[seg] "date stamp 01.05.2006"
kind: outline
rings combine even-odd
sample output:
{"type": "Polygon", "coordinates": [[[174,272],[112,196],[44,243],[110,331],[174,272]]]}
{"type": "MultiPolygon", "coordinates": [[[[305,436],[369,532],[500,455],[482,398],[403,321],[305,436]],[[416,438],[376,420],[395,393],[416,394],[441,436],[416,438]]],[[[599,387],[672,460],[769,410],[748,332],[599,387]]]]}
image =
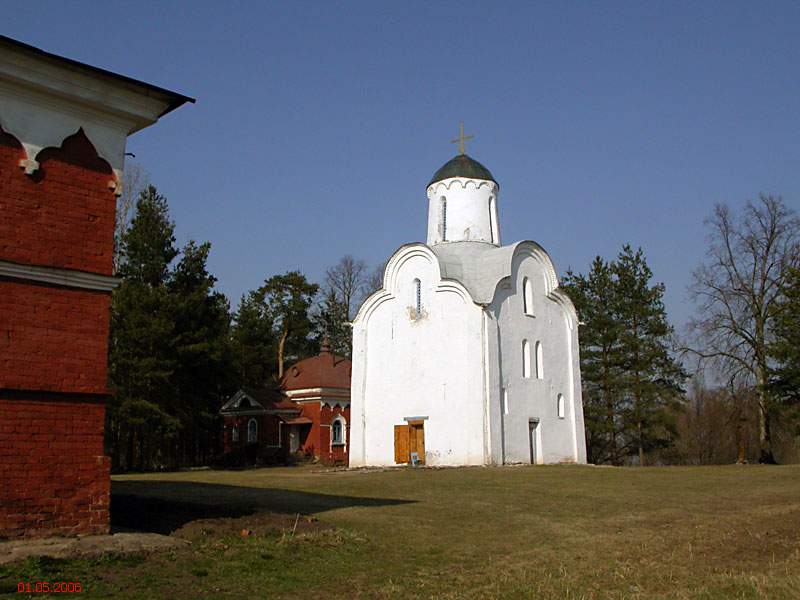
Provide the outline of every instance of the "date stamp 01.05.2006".
{"type": "Polygon", "coordinates": [[[65,582],[19,582],[17,588],[18,593],[81,593],[81,583],[65,582]]]}

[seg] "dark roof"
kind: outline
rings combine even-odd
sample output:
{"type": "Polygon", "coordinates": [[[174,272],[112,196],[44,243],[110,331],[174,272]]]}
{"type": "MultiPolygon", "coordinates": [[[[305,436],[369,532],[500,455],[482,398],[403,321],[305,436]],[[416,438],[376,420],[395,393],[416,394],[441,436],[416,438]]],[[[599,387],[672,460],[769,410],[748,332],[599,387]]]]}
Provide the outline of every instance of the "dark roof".
{"type": "Polygon", "coordinates": [[[488,180],[497,183],[489,170],[477,161],[465,154],[460,154],[455,157],[443,165],[440,169],[436,171],[428,185],[453,177],[462,177],[475,179],[488,180]]]}
{"type": "Polygon", "coordinates": [[[0,44],[12,46],[29,53],[52,61],[74,69],[87,71],[91,73],[108,77],[127,84],[161,94],[167,97],[169,103],[166,109],[160,114],[159,118],[172,111],[187,102],[195,103],[195,99],[135,79],[48,52],[5,36],[0,35],[0,44]]]}

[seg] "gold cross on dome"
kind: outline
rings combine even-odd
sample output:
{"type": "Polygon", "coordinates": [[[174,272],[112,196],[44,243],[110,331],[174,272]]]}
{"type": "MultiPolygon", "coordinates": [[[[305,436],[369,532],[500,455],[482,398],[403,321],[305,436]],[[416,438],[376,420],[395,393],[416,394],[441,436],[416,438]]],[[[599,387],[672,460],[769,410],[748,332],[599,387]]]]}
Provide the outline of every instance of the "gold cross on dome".
{"type": "Polygon", "coordinates": [[[456,139],[451,141],[450,143],[460,142],[459,149],[459,154],[465,154],[465,146],[464,141],[474,137],[474,135],[464,136],[464,132],[463,121],[460,124],[460,137],[456,139]]]}

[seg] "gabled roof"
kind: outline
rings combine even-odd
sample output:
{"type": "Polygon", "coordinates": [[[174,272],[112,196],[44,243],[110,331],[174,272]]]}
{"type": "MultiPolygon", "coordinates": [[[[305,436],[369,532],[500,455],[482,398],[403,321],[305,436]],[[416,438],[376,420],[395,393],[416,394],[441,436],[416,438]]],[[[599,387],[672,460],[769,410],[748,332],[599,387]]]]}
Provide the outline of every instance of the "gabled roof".
{"type": "Polygon", "coordinates": [[[225,405],[219,410],[223,414],[252,413],[268,413],[293,411],[299,414],[300,410],[297,405],[278,391],[273,389],[261,389],[250,388],[237,391],[225,405]]]}

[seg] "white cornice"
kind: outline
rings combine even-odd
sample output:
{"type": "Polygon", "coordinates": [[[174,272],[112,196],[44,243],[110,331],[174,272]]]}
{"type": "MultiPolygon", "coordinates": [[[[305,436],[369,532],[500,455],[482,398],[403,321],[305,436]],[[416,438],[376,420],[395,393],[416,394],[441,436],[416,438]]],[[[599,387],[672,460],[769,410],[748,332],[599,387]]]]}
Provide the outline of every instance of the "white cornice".
{"type": "Polygon", "coordinates": [[[283,390],[283,393],[290,398],[298,395],[311,394],[323,395],[332,394],[338,394],[345,393],[349,394],[350,390],[349,388],[328,388],[319,387],[315,388],[310,388],[291,390],[283,390]]]}
{"type": "Polygon", "coordinates": [[[31,265],[24,265],[0,260],[0,276],[10,277],[20,279],[37,281],[57,285],[88,290],[104,291],[109,292],[116,288],[120,283],[120,279],[116,277],[69,269],[31,265]]]}
{"type": "Polygon", "coordinates": [[[60,147],[64,139],[82,129],[100,156],[110,164],[118,181],[121,181],[126,140],[127,136],[156,122],[160,116],[176,105],[191,99],[127,78],[59,57],[4,39],[0,46],[0,127],[21,142],[27,154],[24,164],[19,165],[29,174],[37,169],[36,155],[46,147],[60,147]]]}
{"type": "Polygon", "coordinates": [[[497,194],[498,186],[495,182],[488,180],[484,180],[471,178],[457,177],[454,177],[436,182],[427,188],[427,195],[428,199],[442,187],[448,191],[453,184],[459,184],[464,190],[471,184],[476,190],[484,186],[489,186],[491,193],[497,194]]]}

